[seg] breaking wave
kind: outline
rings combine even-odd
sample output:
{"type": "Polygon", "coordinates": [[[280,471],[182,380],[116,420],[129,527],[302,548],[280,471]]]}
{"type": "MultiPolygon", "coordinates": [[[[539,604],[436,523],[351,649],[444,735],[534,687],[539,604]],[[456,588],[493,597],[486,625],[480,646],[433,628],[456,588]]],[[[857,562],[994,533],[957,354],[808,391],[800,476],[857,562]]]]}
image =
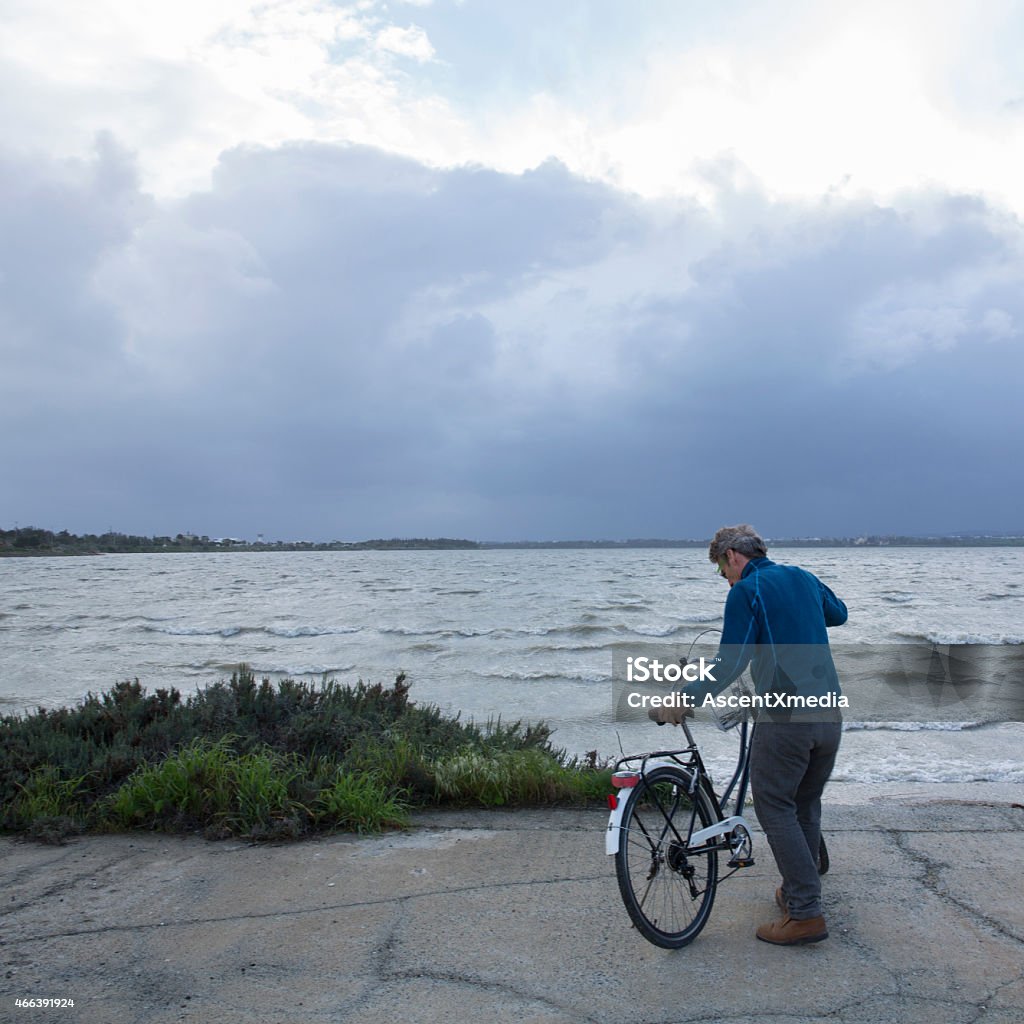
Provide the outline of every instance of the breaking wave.
{"type": "Polygon", "coordinates": [[[996,646],[1024,644],[1024,635],[1018,634],[1005,634],[970,632],[959,632],[953,631],[943,632],[896,631],[896,635],[903,638],[918,642],[924,642],[941,646],[954,645],[989,645],[996,646]]]}

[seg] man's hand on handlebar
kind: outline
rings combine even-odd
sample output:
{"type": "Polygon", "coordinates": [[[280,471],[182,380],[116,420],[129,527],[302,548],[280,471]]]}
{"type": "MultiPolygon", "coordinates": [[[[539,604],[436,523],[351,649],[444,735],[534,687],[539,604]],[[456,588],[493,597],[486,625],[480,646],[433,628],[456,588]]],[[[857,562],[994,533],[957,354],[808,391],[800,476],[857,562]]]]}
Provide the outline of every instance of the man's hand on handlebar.
{"type": "Polygon", "coordinates": [[[694,713],[692,708],[684,706],[672,707],[649,708],[648,717],[658,725],[671,724],[678,727],[685,718],[692,718],[694,713]]]}
{"type": "MultiPolygon", "coordinates": [[[[679,726],[683,720],[688,717],[692,718],[694,714],[692,707],[684,705],[677,707],[662,707],[658,708],[652,707],[648,710],[648,717],[658,725],[672,724],[674,726],[679,726]]],[[[688,663],[687,657],[681,657],[678,662],[681,667],[685,667],[688,663]]]]}

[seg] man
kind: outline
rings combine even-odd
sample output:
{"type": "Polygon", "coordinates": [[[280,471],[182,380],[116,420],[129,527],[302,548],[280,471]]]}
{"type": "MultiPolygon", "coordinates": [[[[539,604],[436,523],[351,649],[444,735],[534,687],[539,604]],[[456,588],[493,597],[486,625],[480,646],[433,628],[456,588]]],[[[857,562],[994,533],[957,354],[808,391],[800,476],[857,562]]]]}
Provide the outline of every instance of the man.
{"type": "MultiPolygon", "coordinates": [[[[820,698],[839,694],[839,684],[829,650],[826,627],[841,625],[848,619],[846,605],[814,575],[794,566],[779,565],[768,559],[765,543],[749,524],[718,529],[708,554],[730,586],[725,608],[722,639],[712,682],[695,683],[683,689],[691,707],[700,707],[706,695],[719,693],[750,664],[756,692],[820,698]]],[[[838,709],[760,711],[751,739],[750,773],[755,810],[783,879],[776,893],[776,902],[785,914],[784,919],[757,928],[756,938],[779,945],[807,944],[828,938],[828,929],[822,913],[818,860],[822,792],[832,771],[841,737],[841,715],[838,709]]],[[[678,724],[685,711],[666,707],[656,714],[660,721],[678,724]]]]}

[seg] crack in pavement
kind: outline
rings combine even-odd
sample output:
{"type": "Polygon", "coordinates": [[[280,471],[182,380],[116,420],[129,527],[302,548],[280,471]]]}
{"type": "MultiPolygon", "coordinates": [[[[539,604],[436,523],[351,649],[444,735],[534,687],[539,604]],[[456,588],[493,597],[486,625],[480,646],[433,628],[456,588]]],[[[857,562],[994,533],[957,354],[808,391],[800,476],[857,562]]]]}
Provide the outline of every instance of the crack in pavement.
{"type": "Polygon", "coordinates": [[[904,838],[908,833],[890,829],[883,829],[899,851],[924,870],[919,882],[930,893],[941,901],[954,907],[1003,938],[1024,946],[1024,938],[1007,925],[948,893],[940,890],[941,875],[942,869],[951,867],[948,863],[934,859],[927,854],[911,849],[906,843],[904,838]]]}
{"type": "MultiPolygon", "coordinates": [[[[608,881],[607,874],[558,877],[517,881],[494,882],[444,889],[433,889],[420,892],[369,900],[326,904],[320,907],[207,917],[202,917],[146,923],[109,925],[93,928],[44,933],[16,939],[19,944],[62,938],[74,938],[114,932],[133,932],[175,927],[190,927],[199,925],[238,922],[249,920],[265,920],[321,914],[325,912],[402,903],[407,900],[441,896],[449,896],[500,889],[559,884],[571,882],[608,881]]],[[[7,944],[7,939],[0,939],[0,946],[7,944]]]]}
{"type": "Polygon", "coordinates": [[[411,919],[406,906],[423,894],[407,894],[393,899],[399,908],[381,943],[377,946],[373,960],[374,977],[360,995],[338,1008],[342,1020],[347,1020],[367,1007],[382,992],[387,992],[394,982],[422,980],[478,990],[488,993],[500,993],[506,997],[552,1009],[560,1014],[587,1024],[604,1024],[600,1020],[567,1008],[554,1000],[531,992],[522,990],[511,984],[487,980],[440,969],[418,968],[403,969],[394,965],[402,930],[407,927],[411,919]]]}
{"type": "MultiPolygon", "coordinates": [[[[976,1008],[978,1012],[974,1020],[979,1020],[992,1008],[990,1004],[996,999],[1003,990],[1024,981],[1024,973],[1002,983],[994,988],[984,997],[978,1001],[976,1008]]],[[[1019,1009],[1022,1011],[1021,1015],[1024,1020],[1024,1007],[1008,1006],[1004,1008],[1010,1010],[1019,1009]]]]}
{"type": "Polygon", "coordinates": [[[522,991],[511,984],[467,977],[453,972],[433,971],[393,972],[388,979],[409,980],[420,978],[438,982],[479,989],[485,992],[496,992],[516,999],[524,1003],[530,1003],[551,1009],[566,1017],[590,1024],[605,1024],[602,1018],[597,1018],[582,1013],[575,1007],[570,1008],[550,998],[531,992],[522,991]]]}
{"type": "Polygon", "coordinates": [[[380,948],[377,973],[380,984],[385,987],[392,981],[425,979],[436,982],[481,990],[485,992],[495,992],[515,998],[522,1002],[531,1003],[552,1009],[563,1015],[591,1024],[602,1024],[602,1022],[585,1014],[581,1016],[576,1010],[570,1010],[554,1000],[531,992],[524,991],[511,984],[477,978],[447,970],[415,969],[400,969],[390,965],[397,957],[397,948],[401,930],[408,924],[409,916],[404,911],[404,905],[414,897],[402,898],[403,912],[397,916],[385,941],[380,948]]]}
{"type": "Polygon", "coordinates": [[[383,973],[387,959],[391,955],[396,939],[397,931],[407,918],[405,907],[407,897],[396,898],[397,907],[396,913],[381,944],[375,949],[372,963],[374,976],[363,983],[362,991],[349,999],[334,1010],[334,1014],[341,1014],[340,1020],[347,1020],[354,1014],[365,1008],[385,984],[383,973]]]}
{"type": "MultiPolygon", "coordinates": [[[[862,997],[858,997],[828,1010],[817,1008],[787,1011],[757,1010],[756,1017],[758,1022],[781,1024],[811,1020],[820,1021],[836,1020],[841,1022],[848,1019],[851,1012],[879,1001],[892,1000],[905,1004],[911,1003],[919,1005],[947,1008],[973,1009],[983,1013],[987,1011],[986,1003],[991,996],[978,1002],[908,994],[895,990],[877,990],[862,997]]],[[[629,1024],[726,1024],[731,1021],[748,1022],[753,1018],[749,1010],[727,1013],[702,1011],[699,1015],[658,1020],[633,1020],[629,1024]]],[[[874,1021],[881,1019],[874,1013],[865,1018],[874,1021]]]]}
{"type": "MultiPolygon", "coordinates": [[[[61,863],[71,856],[73,849],[65,847],[60,853],[51,860],[43,862],[35,862],[14,870],[9,874],[5,874],[4,881],[7,885],[18,885],[24,877],[30,877],[42,871],[46,871],[61,863]]],[[[27,841],[23,845],[30,845],[27,841]]]]}
{"type": "MultiPolygon", "coordinates": [[[[7,916],[32,907],[41,901],[58,894],[70,890],[84,880],[95,877],[144,853],[141,849],[136,853],[119,856],[108,862],[90,866],[87,870],[83,870],[67,879],[55,882],[23,902],[6,906],[0,910],[0,917],[7,916]]],[[[0,940],[0,946],[4,941],[0,940]]]]}

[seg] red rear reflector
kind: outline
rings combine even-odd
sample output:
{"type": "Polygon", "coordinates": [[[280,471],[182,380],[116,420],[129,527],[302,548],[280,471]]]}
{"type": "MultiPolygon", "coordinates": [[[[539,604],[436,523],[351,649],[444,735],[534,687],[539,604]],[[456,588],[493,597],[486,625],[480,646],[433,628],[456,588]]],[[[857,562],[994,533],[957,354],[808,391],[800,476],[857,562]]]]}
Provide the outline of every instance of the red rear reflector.
{"type": "Polygon", "coordinates": [[[617,809],[617,796],[614,794],[608,794],[607,799],[609,809],[613,811],[617,809]]]}
{"type": "Polygon", "coordinates": [[[621,788],[628,788],[635,787],[640,778],[639,772],[627,771],[614,773],[611,777],[611,782],[614,787],[621,788]]]}

